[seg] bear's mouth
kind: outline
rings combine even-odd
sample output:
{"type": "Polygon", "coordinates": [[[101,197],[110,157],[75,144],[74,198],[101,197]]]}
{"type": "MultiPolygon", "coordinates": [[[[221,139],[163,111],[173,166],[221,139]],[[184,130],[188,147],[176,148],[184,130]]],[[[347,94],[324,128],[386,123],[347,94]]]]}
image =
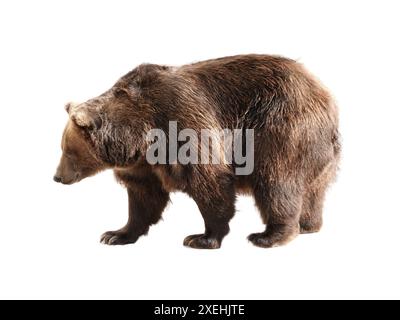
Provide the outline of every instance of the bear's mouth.
{"type": "Polygon", "coordinates": [[[68,180],[69,179],[66,179],[62,178],[60,182],[65,185],[69,185],[79,182],[81,179],[81,174],[78,172],[76,172],[73,178],[68,180]]]}

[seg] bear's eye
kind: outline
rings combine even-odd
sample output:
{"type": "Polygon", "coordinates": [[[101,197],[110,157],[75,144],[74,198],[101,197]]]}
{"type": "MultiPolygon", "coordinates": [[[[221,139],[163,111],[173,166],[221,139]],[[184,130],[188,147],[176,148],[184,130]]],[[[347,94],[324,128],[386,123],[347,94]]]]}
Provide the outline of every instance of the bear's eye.
{"type": "Polygon", "coordinates": [[[115,97],[118,98],[125,98],[129,97],[129,95],[127,91],[123,89],[119,88],[117,88],[114,92],[115,97]]]}
{"type": "Polygon", "coordinates": [[[66,158],[70,160],[73,160],[74,156],[69,150],[68,152],[66,152],[64,153],[66,158]]]}

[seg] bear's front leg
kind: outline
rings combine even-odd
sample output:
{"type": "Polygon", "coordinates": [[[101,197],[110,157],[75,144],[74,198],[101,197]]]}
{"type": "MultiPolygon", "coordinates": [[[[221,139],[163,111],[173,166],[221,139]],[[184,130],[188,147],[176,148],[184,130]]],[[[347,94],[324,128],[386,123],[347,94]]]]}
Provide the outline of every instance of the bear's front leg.
{"type": "Polygon", "coordinates": [[[204,234],[197,234],[186,237],[184,241],[185,246],[198,249],[216,249],[220,248],[223,239],[229,232],[229,222],[234,215],[235,205],[235,194],[232,176],[228,174],[218,176],[202,175],[202,177],[208,177],[208,181],[193,179],[193,185],[190,190],[189,194],[196,202],[204,220],[205,226],[205,230],[204,234]]]}
{"type": "Polygon", "coordinates": [[[157,223],[160,220],[162,213],[166,206],[169,200],[169,194],[165,191],[154,181],[149,181],[148,185],[145,181],[140,181],[140,185],[130,181],[127,188],[129,201],[129,218],[126,226],[119,230],[115,231],[110,231],[103,234],[101,238],[101,243],[108,245],[124,245],[136,242],[140,236],[147,234],[150,226],[157,223]]]}

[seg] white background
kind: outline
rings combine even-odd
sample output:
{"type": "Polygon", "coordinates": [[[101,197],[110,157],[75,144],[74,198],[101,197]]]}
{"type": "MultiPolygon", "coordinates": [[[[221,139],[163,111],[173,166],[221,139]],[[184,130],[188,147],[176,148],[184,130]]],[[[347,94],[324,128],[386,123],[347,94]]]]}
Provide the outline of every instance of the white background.
{"type": "Polygon", "coordinates": [[[196,298],[200,299],[355,298],[400,298],[400,269],[399,150],[399,12],[398,1],[231,1],[137,1],[0,1],[0,140],[1,144],[0,253],[0,298],[116,298],[155,299],[196,298]],[[319,234],[300,236],[286,247],[267,250],[256,248],[246,241],[246,236],[263,228],[251,198],[239,197],[236,216],[221,251],[200,251],[184,248],[181,243],[186,235],[203,231],[203,222],[194,202],[182,194],[175,194],[162,222],[151,229],[150,234],[133,245],[122,247],[107,247],[98,243],[101,233],[124,226],[127,216],[127,197],[124,189],[115,182],[111,172],[106,172],[70,187],[53,183],[52,178],[60,156],[60,138],[67,119],[63,106],[69,100],[82,101],[104,92],[121,76],[140,63],[148,62],[179,65],[199,60],[240,53],[260,53],[281,54],[301,61],[331,89],[339,104],[343,139],[343,158],[337,183],[331,189],[326,200],[324,228],[319,234]]]}

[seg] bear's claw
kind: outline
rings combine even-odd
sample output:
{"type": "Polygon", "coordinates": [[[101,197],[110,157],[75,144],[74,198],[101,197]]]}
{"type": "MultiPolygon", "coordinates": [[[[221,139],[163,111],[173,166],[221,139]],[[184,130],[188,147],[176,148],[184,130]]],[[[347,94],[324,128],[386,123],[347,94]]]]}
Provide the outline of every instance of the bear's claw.
{"type": "Polygon", "coordinates": [[[134,243],[137,241],[137,237],[133,237],[129,235],[126,233],[119,231],[111,231],[103,234],[100,241],[102,244],[109,245],[124,245],[132,243],[134,243]]]}
{"type": "Polygon", "coordinates": [[[219,249],[221,246],[221,242],[214,238],[209,237],[203,234],[195,234],[197,235],[192,235],[185,238],[184,242],[184,246],[193,248],[198,249],[219,249]]]}

